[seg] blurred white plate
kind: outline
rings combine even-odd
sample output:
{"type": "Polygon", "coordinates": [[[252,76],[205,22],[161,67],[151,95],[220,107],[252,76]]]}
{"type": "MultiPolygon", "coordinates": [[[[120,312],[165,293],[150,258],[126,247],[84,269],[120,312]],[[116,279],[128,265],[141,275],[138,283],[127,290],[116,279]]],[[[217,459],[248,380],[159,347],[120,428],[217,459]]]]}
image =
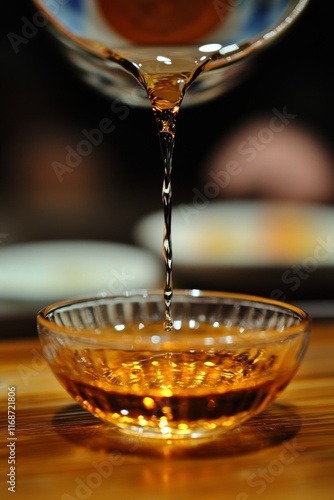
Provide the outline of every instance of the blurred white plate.
{"type": "Polygon", "coordinates": [[[48,304],[56,300],[104,292],[111,293],[127,289],[156,287],[162,284],[162,271],[160,259],[147,250],[117,243],[82,241],[51,241],[49,242],[27,243],[0,247],[0,298],[4,301],[19,301],[29,303],[48,304]]]}
{"type": "MultiPolygon", "coordinates": [[[[276,279],[280,279],[284,270],[295,269],[290,266],[305,266],[304,275],[308,275],[305,280],[321,268],[334,267],[334,209],[326,205],[306,204],[282,202],[224,202],[208,202],[205,206],[198,204],[184,204],[174,208],[172,215],[172,238],[174,267],[175,271],[174,276],[177,281],[179,273],[192,279],[191,287],[196,285],[196,280],[200,278],[199,285],[205,279],[208,285],[218,282],[223,283],[225,289],[235,282],[239,288],[240,282],[248,277],[266,282],[269,277],[267,270],[276,270],[276,279]]],[[[135,238],[139,244],[159,255],[161,251],[163,224],[163,211],[147,215],[135,228],[135,238]]]]}

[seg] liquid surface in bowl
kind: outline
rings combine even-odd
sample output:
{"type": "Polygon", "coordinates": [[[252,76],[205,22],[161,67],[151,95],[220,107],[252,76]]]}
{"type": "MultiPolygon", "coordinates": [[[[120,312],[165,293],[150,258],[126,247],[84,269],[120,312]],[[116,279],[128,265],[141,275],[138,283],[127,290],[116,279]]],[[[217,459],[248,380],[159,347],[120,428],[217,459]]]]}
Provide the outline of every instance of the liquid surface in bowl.
{"type": "MultiPolygon", "coordinates": [[[[152,436],[175,438],[196,435],[206,435],[219,429],[228,430],[259,412],[281,393],[292,377],[296,368],[294,360],[290,366],[286,358],[287,349],[291,349],[291,341],[246,348],[207,348],[160,350],[120,350],[93,348],[76,349],[62,348],[52,362],[53,369],[61,383],[80,404],[96,416],[129,432],[148,434],[152,436]]],[[[299,341],[294,339],[297,348],[301,347],[299,341]]],[[[162,326],[158,325],[154,331],[161,331],[162,326]]],[[[114,329],[110,334],[115,335],[114,329]]]]}

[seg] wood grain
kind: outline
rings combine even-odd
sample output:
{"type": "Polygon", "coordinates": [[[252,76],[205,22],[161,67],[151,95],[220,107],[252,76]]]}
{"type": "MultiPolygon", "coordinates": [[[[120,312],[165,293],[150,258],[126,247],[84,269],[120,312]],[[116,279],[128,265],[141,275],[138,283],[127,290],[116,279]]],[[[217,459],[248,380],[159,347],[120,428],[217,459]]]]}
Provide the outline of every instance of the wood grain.
{"type": "Polygon", "coordinates": [[[136,438],[125,437],[93,417],[73,401],[55,379],[41,353],[38,340],[2,341],[0,348],[0,499],[13,498],[7,488],[8,459],[7,398],[7,387],[15,386],[16,390],[16,499],[71,500],[75,499],[198,500],[286,500],[333,500],[334,493],[334,322],[314,323],[310,346],[298,374],[281,396],[269,409],[223,438],[209,444],[193,444],[189,446],[152,445],[136,438]]]}

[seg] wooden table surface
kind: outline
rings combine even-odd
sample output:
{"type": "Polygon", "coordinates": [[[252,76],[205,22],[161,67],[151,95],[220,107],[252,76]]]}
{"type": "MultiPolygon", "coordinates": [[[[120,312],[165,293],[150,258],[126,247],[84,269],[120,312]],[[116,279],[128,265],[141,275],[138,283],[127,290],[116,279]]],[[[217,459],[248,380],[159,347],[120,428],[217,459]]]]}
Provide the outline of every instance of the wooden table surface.
{"type": "Polygon", "coordinates": [[[134,438],[124,438],[75,404],[55,379],[41,354],[38,339],[1,341],[0,349],[0,498],[62,500],[85,499],[156,500],[252,500],[334,500],[334,321],[328,322],[314,322],[311,342],[298,374],[277,401],[267,410],[237,430],[209,445],[195,445],[191,448],[163,445],[153,447],[134,438]],[[15,436],[9,436],[7,417],[7,388],[15,387],[15,436]],[[10,459],[15,459],[15,472],[11,478],[15,487],[15,497],[9,489],[10,459]]]}

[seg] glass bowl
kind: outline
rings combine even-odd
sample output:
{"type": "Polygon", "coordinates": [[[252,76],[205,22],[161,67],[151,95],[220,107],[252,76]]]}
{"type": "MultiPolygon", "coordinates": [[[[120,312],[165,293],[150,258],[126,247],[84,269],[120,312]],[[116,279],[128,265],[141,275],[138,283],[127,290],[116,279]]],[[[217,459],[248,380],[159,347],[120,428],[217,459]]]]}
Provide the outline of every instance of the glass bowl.
{"type": "Polygon", "coordinates": [[[279,395],[295,375],[307,347],[310,331],[310,318],[304,311],[291,305],[259,297],[197,290],[174,290],[172,308],[174,329],[168,333],[164,328],[165,304],[161,290],[138,290],[121,294],[69,300],[50,305],[37,314],[38,330],[44,354],[58,380],[75,400],[95,416],[132,435],[164,439],[211,438],[238,426],[263,410],[279,395]]]}

